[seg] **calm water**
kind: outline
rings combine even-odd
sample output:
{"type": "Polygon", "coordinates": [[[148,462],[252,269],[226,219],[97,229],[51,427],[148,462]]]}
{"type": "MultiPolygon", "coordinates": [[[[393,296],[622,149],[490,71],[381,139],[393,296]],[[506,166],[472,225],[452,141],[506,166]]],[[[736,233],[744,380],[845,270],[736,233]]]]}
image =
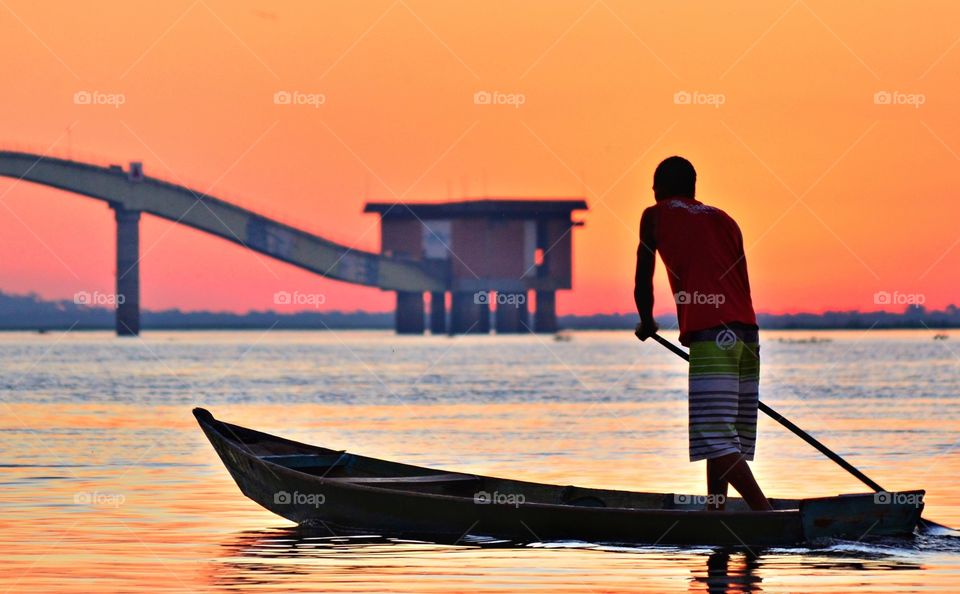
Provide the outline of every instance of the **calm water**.
{"type": "MultiPolygon", "coordinates": [[[[591,543],[537,543],[517,548],[437,545],[304,532],[243,498],[195,424],[189,409],[201,404],[223,419],[301,440],[416,464],[542,481],[655,491],[703,492],[703,465],[687,463],[683,363],[653,343],[640,344],[628,333],[575,333],[568,343],[535,336],[430,338],[367,332],[205,333],[150,333],[139,339],[117,339],[106,333],[0,334],[0,588],[10,591],[173,591],[512,592],[607,591],[668,592],[954,592],[960,590],[960,536],[944,535],[878,542],[836,542],[813,549],[622,548],[591,543]]],[[[932,332],[872,332],[764,333],[762,397],[891,490],[927,488],[927,518],[960,526],[960,332],[947,341],[932,341],[932,332]],[[796,342],[815,335],[830,342],[796,342]]],[[[808,496],[864,491],[858,482],[773,422],[763,418],[755,471],[769,495],[808,496]]]]}

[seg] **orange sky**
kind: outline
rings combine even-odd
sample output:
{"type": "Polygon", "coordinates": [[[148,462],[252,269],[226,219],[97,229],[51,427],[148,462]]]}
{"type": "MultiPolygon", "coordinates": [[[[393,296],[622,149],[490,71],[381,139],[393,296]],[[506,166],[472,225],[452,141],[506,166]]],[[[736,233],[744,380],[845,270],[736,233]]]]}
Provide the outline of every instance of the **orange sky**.
{"type": "MultiPolygon", "coordinates": [[[[55,10],[30,1],[6,0],[0,5],[0,75],[0,146],[101,163],[142,160],[148,174],[191,186],[340,242],[370,251],[378,248],[376,217],[360,213],[365,200],[431,200],[488,195],[520,196],[585,195],[592,208],[575,234],[574,290],[559,296],[560,313],[630,311],[638,215],[651,200],[652,169],[665,156],[682,153],[699,171],[699,197],[730,212],[744,229],[756,309],[769,312],[875,308],[874,291],[921,293],[930,308],[958,302],[955,279],[960,257],[958,76],[960,69],[960,7],[954,2],[632,2],[628,1],[424,2],[413,0],[338,3],[166,2],[140,6],[129,2],[61,3],[55,10]],[[321,107],[274,105],[273,93],[282,90],[324,94],[321,107]],[[522,107],[474,105],[477,90],[524,94],[522,107]],[[76,105],[77,91],[123,94],[124,105],[76,105]],[[722,94],[722,106],[675,104],[676,92],[722,94]],[[878,90],[922,97],[920,106],[874,104],[878,90]]],[[[268,309],[276,290],[322,291],[326,309],[389,309],[390,294],[322,279],[186,228],[146,216],[142,228],[142,304],[149,309],[268,309]]],[[[76,291],[113,290],[113,219],[105,204],[0,178],[0,290],[69,299],[76,291]]],[[[672,307],[664,277],[659,277],[658,311],[672,307]]]]}

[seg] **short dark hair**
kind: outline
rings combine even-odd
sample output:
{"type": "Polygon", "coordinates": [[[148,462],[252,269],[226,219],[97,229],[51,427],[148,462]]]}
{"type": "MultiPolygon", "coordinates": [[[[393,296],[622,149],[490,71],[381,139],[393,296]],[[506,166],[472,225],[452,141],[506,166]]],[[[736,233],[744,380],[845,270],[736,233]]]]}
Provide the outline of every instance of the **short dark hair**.
{"type": "Polygon", "coordinates": [[[653,188],[655,193],[657,199],[679,196],[690,198],[695,198],[696,172],[692,164],[684,158],[679,156],[671,156],[661,162],[657,167],[654,174],[653,188]]]}

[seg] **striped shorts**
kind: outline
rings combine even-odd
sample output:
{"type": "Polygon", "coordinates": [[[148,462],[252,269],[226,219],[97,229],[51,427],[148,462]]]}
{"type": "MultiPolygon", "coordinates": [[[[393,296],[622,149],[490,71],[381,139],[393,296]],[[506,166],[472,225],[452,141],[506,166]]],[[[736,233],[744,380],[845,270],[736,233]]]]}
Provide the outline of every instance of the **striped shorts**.
{"type": "Polygon", "coordinates": [[[690,343],[689,392],[689,452],[691,461],[716,458],[728,454],[738,454],[747,460],[753,460],[755,450],[759,396],[759,346],[756,330],[717,329],[698,333],[690,343]]]}

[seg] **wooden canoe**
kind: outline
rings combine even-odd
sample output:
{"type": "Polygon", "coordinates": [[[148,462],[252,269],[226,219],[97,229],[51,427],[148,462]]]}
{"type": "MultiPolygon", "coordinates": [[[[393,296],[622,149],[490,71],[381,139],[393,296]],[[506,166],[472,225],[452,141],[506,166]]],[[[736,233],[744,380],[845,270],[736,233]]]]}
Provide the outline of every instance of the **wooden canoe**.
{"type": "Polygon", "coordinates": [[[740,499],[730,498],[725,512],[705,512],[703,498],[692,495],[636,492],[544,484],[439,470],[398,463],[301,443],[217,420],[206,409],[196,408],[194,416],[243,494],[263,507],[291,521],[328,530],[337,535],[367,534],[454,543],[469,535],[523,542],[567,540],[612,543],[691,545],[789,545],[834,538],[857,540],[881,536],[912,536],[923,511],[922,490],[901,492],[885,497],[873,493],[802,499],[773,499],[774,512],[750,511],[740,499]]]}

